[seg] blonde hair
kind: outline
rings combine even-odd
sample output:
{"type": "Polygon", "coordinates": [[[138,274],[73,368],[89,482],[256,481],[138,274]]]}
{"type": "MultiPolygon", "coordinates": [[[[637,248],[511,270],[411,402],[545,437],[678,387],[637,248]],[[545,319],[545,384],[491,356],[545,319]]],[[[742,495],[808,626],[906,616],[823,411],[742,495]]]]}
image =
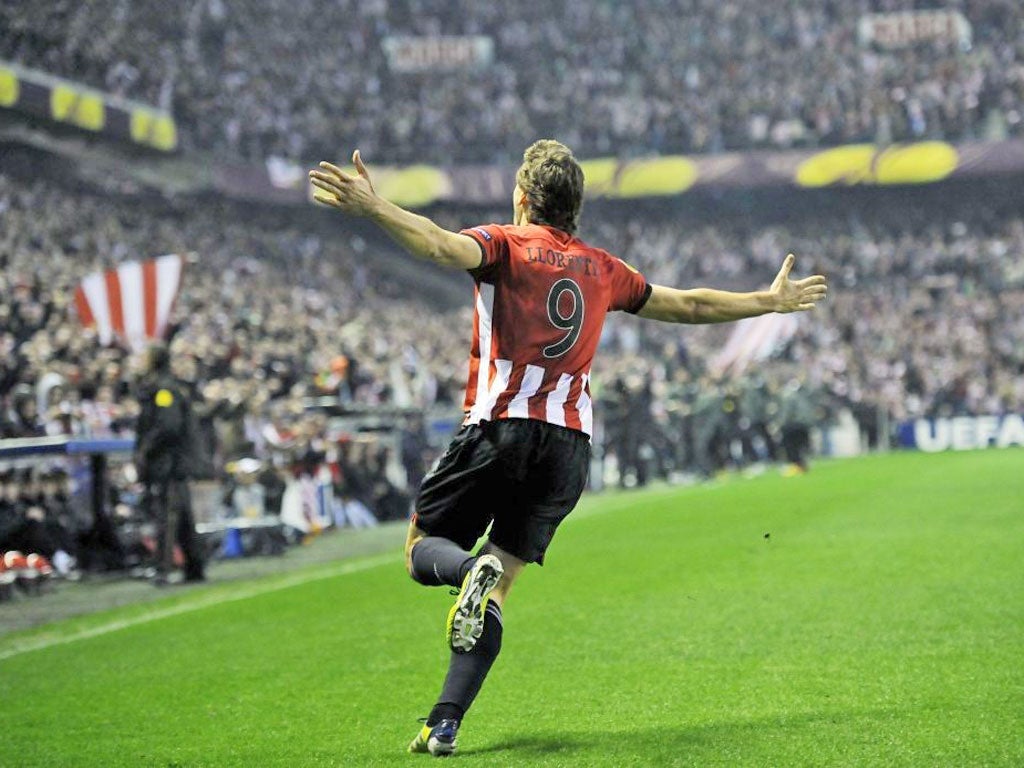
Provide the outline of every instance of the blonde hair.
{"type": "Polygon", "coordinates": [[[525,150],[522,163],[516,174],[516,182],[526,195],[528,207],[528,218],[531,223],[548,225],[572,234],[576,232],[583,200],[584,175],[581,167],[568,147],[554,140],[544,139],[535,142],[525,150]]]}

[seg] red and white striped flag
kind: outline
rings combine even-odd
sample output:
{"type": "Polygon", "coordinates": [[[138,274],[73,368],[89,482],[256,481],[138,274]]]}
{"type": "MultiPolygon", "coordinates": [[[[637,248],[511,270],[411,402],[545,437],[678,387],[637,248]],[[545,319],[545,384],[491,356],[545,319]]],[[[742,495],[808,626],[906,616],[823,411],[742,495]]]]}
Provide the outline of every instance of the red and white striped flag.
{"type": "Polygon", "coordinates": [[[750,362],[764,360],[783,347],[796,332],[799,323],[795,314],[776,314],[772,313],[744,319],[737,322],[731,335],[726,344],[711,361],[710,366],[711,370],[720,374],[731,368],[734,373],[741,373],[750,362]]]}
{"type": "Polygon", "coordinates": [[[83,325],[96,327],[101,343],[110,344],[117,335],[136,351],[143,349],[149,340],[162,338],[167,326],[170,313],[179,290],[185,260],[182,255],[171,254],[140,262],[125,262],[113,269],[90,274],[84,278],[75,293],[76,308],[83,325]]]}

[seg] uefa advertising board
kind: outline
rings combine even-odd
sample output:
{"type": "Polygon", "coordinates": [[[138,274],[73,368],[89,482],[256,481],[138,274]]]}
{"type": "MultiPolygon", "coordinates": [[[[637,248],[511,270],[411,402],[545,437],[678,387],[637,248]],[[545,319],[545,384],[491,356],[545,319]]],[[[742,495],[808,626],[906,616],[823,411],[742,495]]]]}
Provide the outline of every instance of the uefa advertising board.
{"type": "Polygon", "coordinates": [[[938,452],[948,450],[970,450],[994,447],[1024,446],[1024,414],[1007,414],[1003,415],[964,416],[907,421],[900,424],[897,431],[898,443],[901,447],[914,448],[927,452],[938,452]]]}

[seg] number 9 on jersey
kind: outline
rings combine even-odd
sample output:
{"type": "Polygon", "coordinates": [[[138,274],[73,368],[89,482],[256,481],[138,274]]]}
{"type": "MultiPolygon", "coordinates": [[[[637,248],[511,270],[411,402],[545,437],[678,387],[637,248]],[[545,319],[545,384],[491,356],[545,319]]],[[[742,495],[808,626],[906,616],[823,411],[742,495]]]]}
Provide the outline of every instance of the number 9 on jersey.
{"type": "Polygon", "coordinates": [[[547,297],[547,311],[549,320],[555,328],[566,331],[565,336],[558,341],[543,348],[543,355],[547,358],[554,358],[562,356],[572,348],[578,339],[582,330],[584,318],[584,301],[582,292],[577,282],[564,277],[553,284],[547,297]],[[571,298],[571,310],[567,315],[562,312],[567,293],[571,298]]]}

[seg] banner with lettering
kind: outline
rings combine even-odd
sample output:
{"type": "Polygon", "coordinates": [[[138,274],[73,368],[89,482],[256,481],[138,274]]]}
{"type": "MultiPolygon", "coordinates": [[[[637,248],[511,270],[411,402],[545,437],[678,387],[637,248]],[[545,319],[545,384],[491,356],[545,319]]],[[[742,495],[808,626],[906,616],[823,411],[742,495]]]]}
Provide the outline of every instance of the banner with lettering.
{"type": "Polygon", "coordinates": [[[886,49],[902,48],[929,42],[955,43],[964,48],[969,48],[972,42],[972,28],[970,22],[957,10],[920,10],[870,14],[862,16],[858,22],[858,38],[861,45],[871,45],[886,49]]]}
{"type": "Polygon", "coordinates": [[[900,423],[897,430],[898,443],[901,447],[918,449],[927,452],[939,452],[949,450],[971,450],[997,447],[1024,446],[1024,414],[1007,414],[1001,415],[963,416],[933,419],[921,419],[900,423]]]}
{"type": "Polygon", "coordinates": [[[393,72],[410,73],[475,69],[492,63],[494,56],[494,43],[492,37],[480,35],[457,36],[451,35],[431,36],[388,36],[381,43],[390,68],[393,72]]]}

